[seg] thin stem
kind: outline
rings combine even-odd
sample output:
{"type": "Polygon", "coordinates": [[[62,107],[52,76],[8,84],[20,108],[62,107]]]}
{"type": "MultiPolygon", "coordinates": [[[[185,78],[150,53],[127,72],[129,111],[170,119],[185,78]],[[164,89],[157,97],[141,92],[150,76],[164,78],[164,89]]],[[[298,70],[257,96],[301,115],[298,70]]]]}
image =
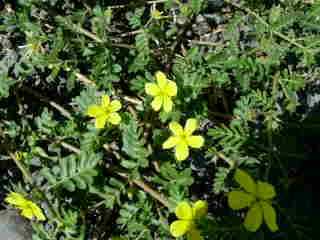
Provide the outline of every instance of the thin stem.
{"type": "Polygon", "coordinates": [[[22,162],[17,159],[13,153],[9,152],[8,155],[9,153],[10,158],[14,161],[16,165],[22,173],[27,183],[28,182],[29,184],[33,184],[33,181],[32,176],[28,169],[26,168],[25,167],[22,163],[22,162]]]}
{"type": "MultiPolygon", "coordinates": [[[[70,29],[75,29],[75,31],[86,36],[91,39],[95,41],[96,42],[101,43],[105,43],[105,41],[93,33],[75,24],[72,25],[74,26],[70,29]]],[[[135,47],[131,45],[122,43],[111,43],[111,46],[116,47],[124,48],[129,49],[134,49],[135,47]]]]}
{"type": "MultiPolygon", "coordinates": [[[[78,80],[86,85],[89,85],[96,86],[96,83],[88,78],[84,75],[80,73],[75,73],[76,76],[78,80]]],[[[129,96],[124,96],[123,99],[128,102],[136,105],[142,105],[143,103],[142,101],[137,98],[136,98],[129,96]]]]}
{"type": "MultiPolygon", "coordinates": [[[[164,3],[168,1],[169,0],[156,0],[152,1],[146,1],[146,4],[151,5],[160,3],[164,3]]],[[[108,8],[115,9],[124,8],[128,6],[128,4],[121,4],[123,5],[118,5],[108,6],[108,8]]]]}
{"type": "Polygon", "coordinates": [[[213,147],[208,150],[213,153],[218,157],[222,159],[227,163],[228,163],[231,168],[233,168],[235,165],[235,161],[229,158],[222,153],[218,151],[213,147]]]}
{"type": "Polygon", "coordinates": [[[64,149],[68,149],[68,150],[77,154],[80,154],[81,153],[80,149],[77,148],[63,141],[60,142],[60,143],[62,147],[66,148],[64,149]]]}
{"type": "Polygon", "coordinates": [[[213,47],[220,46],[221,44],[222,43],[212,42],[207,41],[195,40],[189,40],[188,39],[189,43],[193,44],[206,46],[213,47]]]}
{"type": "Polygon", "coordinates": [[[35,190],[40,194],[42,198],[47,204],[49,210],[51,214],[57,218],[60,222],[64,222],[63,221],[60,215],[51,204],[45,193],[39,188],[33,184],[33,181],[32,176],[28,169],[23,165],[21,161],[18,160],[12,152],[8,152],[9,155],[15,163],[19,169],[22,173],[26,181],[27,182],[34,187],[35,190]]]}
{"type": "Polygon", "coordinates": [[[126,37],[135,35],[143,32],[145,30],[139,29],[141,30],[137,30],[125,33],[121,34],[120,37],[126,37]]]}
{"type": "Polygon", "coordinates": [[[279,37],[293,45],[304,50],[305,51],[309,51],[306,47],[302,45],[293,39],[290,38],[286,36],[280,32],[276,31],[271,29],[270,25],[260,16],[255,12],[250,9],[232,1],[233,0],[225,0],[227,3],[253,16],[254,17],[264,25],[275,35],[279,37]]]}
{"type": "MultiPolygon", "coordinates": [[[[265,180],[268,180],[273,160],[274,155],[273,152],[273,134],[272,130],[273,118],[271,117],[267,118],[269,119],[267,123],[267,138],[269,149],[268,153],[269,157],[268,165],[266,171],[265,176],[265,180]]],[[[273,104],[277,103],[276,102],[278,86],[279,81],[278,80],[278,74],[273,77],[272,92],[272,94],[273,104]]]]}
{"type": "Polygon", "coordinates": [[[30,94],[31,94],[40,100],[46,103],[47,103],[57,110],[64,116],[71,120],[73,119],[73,118],[70,112],[64,108],[60,105],[46,97],[42,95],[36,91],[28,87],[24,86],[23,85],[22,89],[30,94]]]}
{"type": "MultiPolygon", "coordinates": [[[[161,194],[154,190],[148,185],[141,180],[133,179],[135,180],[132,180],[133,183],[142,189],[150,195],[155,199],[159,201],[161,203],[168,208],[170,208],[170,204],[169,203],[161,194]]],[[[124,173],[119,172],[115,172],[117,175],[129,181],[130,181],[128,176],[124,173]]]]}
{"type": "MultiPolygon", "coordinates": [[[[125,179],[130,182],[134,183],[134,184],[142,189],[155,199],[164,205],[165,207],[170,208],[170,205],[167,199],[160,194],[160,193],[153,189],[147,184],[141,180],[136,179],[132,180],[130,180],[127,174],[119,171],[115,169],[112,169],[112,172],[124,179],[125,179]]],[[[64,141],[60,142],[61,146],[77,154],[80,154],[80,149],[64,142],[62,142],[64,141]]],[[[111,171],[111,169],[107,169],[110,171],[111,171]]],[[[116,155],[120,156],[119,154],[116,155]]]]}
{"type": "Polygon", "coordinates": [[[75,73],[76,76],[78,80],[86,85],[89,85],[96,86],[96,83],[93,81],[87,78],[87,77],[80,73],[75,73]]]}
{"type": "Polygon", "coordinates": [[[73,26],[77,31],[77,32],[82,34],[86,36],[99,43],[104,43],[104,40],[103,40],[94,34],[87,30],[75,24],[73,24],[73,26]]]}

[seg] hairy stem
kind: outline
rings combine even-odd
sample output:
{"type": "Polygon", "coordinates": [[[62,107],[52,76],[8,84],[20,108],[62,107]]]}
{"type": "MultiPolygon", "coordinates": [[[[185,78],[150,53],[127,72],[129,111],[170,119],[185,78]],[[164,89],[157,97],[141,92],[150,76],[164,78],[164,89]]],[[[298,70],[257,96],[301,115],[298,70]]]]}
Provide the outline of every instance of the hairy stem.
{"type": "MultiPolygon", "coordinates": [[[[170,208],[170,205],[168,200],[158,192],[150,187],[150,186],[141,180],[136,179],[132,180],[130,180],[127,174],[123,172],[119,171],[114,168],[110,169],[108,169],[108,170],[124,179],[135,184],[135,185],[139,187],[146,192],[155,199],[164,205],[165,207],[170,208]]],[[[61,143],[60,141],[61,146],[77,154],[80,154],[81,150],[80,149],[62,141],[61,143]]]]}
{"type": "Polygon", "coordinates": [[[255,12],[250,9],[232,1],[233,0],[225,0],[225,2],[245,12],[254,17],[261,23],[269,29],[273,34],[295,46],[305,51],[309,51],[306,47],[302,45],[295,40],[288,37],[280,32],[276,31],[271,29],[270,24],[268,23],[260,16],[255,12]]]}

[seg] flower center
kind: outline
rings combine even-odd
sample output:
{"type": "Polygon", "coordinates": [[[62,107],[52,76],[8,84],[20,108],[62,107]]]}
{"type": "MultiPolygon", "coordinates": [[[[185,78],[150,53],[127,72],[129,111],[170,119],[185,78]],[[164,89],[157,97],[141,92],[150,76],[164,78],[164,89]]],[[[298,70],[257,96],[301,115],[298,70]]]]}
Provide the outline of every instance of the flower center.
{"type": "Polygon", "coordinates": [[[180,137],[180,141],[186,143],[187,143],[187,136],[188,138],[187,134],[183,133],[178,137],[180,137]]]}
{"type": "Polygon", "coordinates": [[[110,107],[105,107],[103,108],[105,115],[107,115],[111,114],[111,110],[110,107]]]}
{"type": "Polygon", "coordinates": [[[164,89],[160,89],[160,91],[159,95],[163,97],[169,96],[168,95],[164,89]]]}

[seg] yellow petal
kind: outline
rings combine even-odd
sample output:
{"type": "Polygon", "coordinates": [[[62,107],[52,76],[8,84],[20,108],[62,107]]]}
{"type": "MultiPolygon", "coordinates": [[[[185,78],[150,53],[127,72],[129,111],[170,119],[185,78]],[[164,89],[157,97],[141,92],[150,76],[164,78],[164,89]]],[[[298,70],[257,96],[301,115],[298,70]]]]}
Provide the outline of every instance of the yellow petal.
{"type": "Polygon", "coordinates": [[[15,192],[11,192],[5,199],[5,203],[6,202],[12,205],[16,206],[20,206],[25,204],[27,200],[23,197],[24,196],[20,194],[15,192]]]}
{"type": "Polygon", "coordinates": [[[254,194],[255,196],[256,192],[256,184],[250,175],[248,174],[244,171],[240,169],[237,169],[234,177],[237,183],[239,183],[240,186],[249,193],[254,194]]]}
{"type": "Polygon", "coordinates": [[[108,117],[107,121],[114,125],[117,125],[121,122],[121,118],[119,114],[117,113],[111,113],[108,117]]]}
{"type": "Polygon", "coordinates": [[[169,81],[168,79],[167,84],[165,87],[164,91],[167,95],[172,97],[177,95],[177,86],[175,82],[170,80],[169,81]]]}
{"type": "Polygon", "coordinates": [[[193,218],[193,210],[189,203],[185,201],[183,201],[178,204],[175,210],[176,217],[182,220],[192,220],[193,218]]]}
{"type": "Polygon", "coordinates": [[[107,120],[107,116],[104,114],[96,118],[95,122],[95,126],[97,129],[101,129],[104,128],[105,125],[107,120]]]}
{"type": "Polygon", "coordinates": [[[172,137],[174,136],[170,137],[164,142],[162,146],[164,150],[165,149],[169,149],[172,148],[177,145],[180,139],[177,137],[172,137]]]}
{"type": "Polygon", "coordinates": [[[187,135],[189,136],[197,129],[198,125],[198,121],[196,119],[192,118],[190,119],[188,119],[186,123],[185,128],[184,130],[187,135]]]}
{"type": "Polygon", "coordinates": [[[270,231],[275,232],[279,229],[277,224],[276,217],[276,213],[273,207],[268,203],[264,201],[261,202],[261,208],[262,206],[264,220],[270,230],[270,231]]]}
{"type": "Polygon", "coordinates": [[[118,100],[115,100],[111,101],[109,108],[111,112],[115,112],[120,110],[122,105],[121,106],[121,102],[118,100]]]}
{"type": "Polygon", "coordinates": [[[110,97],[107,95],[103,95],[102,98],[101,105],[106,108],[107,107],[109,106],[110,102],[110,97]]]}
{"type": "Polygon", "coordinates": [[[146,94],[153,96],[156,96],[160,94],[160,88],[155,84],[151,83],[147,83],[145,86],[145,90],[146,94]]]}
{"type": "Polygon", "coordinates": [[[166,75],[162,72],[161,71],[157,71],[155,75],[157,83],[160,89],[164,89],[167,84],[168,79],[167,79],[166,75]]]}
{"type": "Polygon", "coordinates": [[[177,144],[177,145],[175,149],[175,154],[176,158],[178,161],[182,161],[186,159],[189,155],[189,151],[188,146],[186,143],[181,143],[177,144]]]}
{"type": "Polygon", "coordinates": [[[245,218],[244,225],[244,226],[248,231],[252,232],[256,232],[262,224],[263,216],[262,210],[259,203],[257,202],[250,208],[245,218]]]}
{"type": "Polygon", "coordinates": [[[228,193],[228,204],[232,210],[239,210],[250,206],[255,199],[254,196],[243,191],[232,191],[228,193]]]}
{"type": "Polygon", "coordinates": [[[271,184],[264,182],[258,181],[257,184],[257,197],[261,199],[266,200],[274,198],[276,195],[276,193],[274,188],[271,184]]]}
{"type": "Polygon", "coordinates": [[[170,232],[172,236],[177,238],[182,236],[189,231],[190,228],[192,224],[192,222],[187,220],[176,220],[178,221],[174,221],[170,226],[170,232]]]}
{"type": "Polygon", "coordinates": [[[98,117],[104,114],[105,113],[104,109],[100,106],[96,105],[92,105],[90,106],[89,106],[87,111],[87,115],[91,117],[98,117]]]}
{"type": "Polygon", "coordinates": [[[163,99],[163,103],[164,111],[166,112],[170,112],[172,110],[173,104],[172,99],[171,101],[170,97],[164,96],[163,99]]]}
{"type": "Polygon", "coordinates": [[[41,208],[39,207],[38,206],[38,205],[32,202],[29,202],[30,207],[32,210],[34,216],[40,221],[44,221],[46,219],[41,208]]]}
{"type": "Polygon", "coordinates": [[[153,109],[153,110],[158,111],[159,111],[161,107],[163,102],[163,98],[160,96],[156,96],[152,102],[151,105],[153,109]]]}
{"type": "Polygon", "coordinates": [[[27,209],[22,209],[21,214],[23,216],[28,219],[32,220],[32,219],[34,216],[31,208],[25,208],[27,209]]]}
{"type": "Polygon", "coordinates": [[[194,203],[193,208],[194,219],[195,218],[201,218],[207,215],[208,208],[208,204],[207,202],[202,200],[198,200],[198,201],[194,203]]]}
{"type": "Polygon", "coordinates": [[[204,138],[201,136],[190,136],[186,138],[188,139],[187,140],[188,146],[189,146],[193,148],[201,148],[204,144],[204,138]]]}
{"type": "Polygon", "coordinates": [[[194,227],[188,232],[187,239],[188,240],[203,240],[203,237],[201,236],[201,232],[197,229],[194,227]]]}
{"type": "Polygon", "coordinates": [[[177,122],[173,121],[175,122],[171,122],[169,125],[169,129],[173,132],[174,135],[179,136],[183,134],[184,133],[183,130],[182,126],[177,122]]]}

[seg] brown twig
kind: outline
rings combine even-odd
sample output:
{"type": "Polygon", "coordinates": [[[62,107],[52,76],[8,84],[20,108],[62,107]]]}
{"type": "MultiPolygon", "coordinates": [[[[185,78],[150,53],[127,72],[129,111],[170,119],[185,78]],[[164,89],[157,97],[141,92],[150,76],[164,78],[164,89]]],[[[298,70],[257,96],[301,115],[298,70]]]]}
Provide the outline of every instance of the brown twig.
{"type": "Polygon", "coordinates": [[[76,76],[78,80],[86,85],[89,85],[96,86],[96,83],[93,81],[87,78],[87,77],[80,73],[75,73],[76,76]]]}
{"type": "MultiPolygon", "coordinates": [[[[151,188],[151,187],[141,180],[133,179],[135,180],[131,180],[133,183],[142,189],[150,195],[155,199],[159,201],[161,203],[168,208],[170,208],[170,204],[169,204],[168,200],[167,200],[159,193],[151,188]]],[[[115,172],[117,175],[129,181],[130,181],[129,177],[124,173],[119,172],[115,172]]]]}
{"type": "Polygon", "coordinates": [[[137,30],[125,33],[121,34],[120,33],[120,37],[126,37],[135,35],[143,32],[143,30],[139,29],[141,30],[137,30]]]}
{"type": "MultiPolygon", "coordinates": [[[[73,24],[72,22],[72,27],[69,26],[70,29],[78,33],[82,34],[87,37],[95,41],[96,42],[101,44],[107,42],[103,39],[102,39],[95,34],[91,32],[76,24],[73,24]]],[[[114,42],[110,43],[111,46],[116,47],[130,49],[134,49],[135,47],[135,46],[123,43],[112,43],[114,42]]]]}
{"type": "MultiPolygon", "coordinates": [[[[150,186],[141,180],[136,179],[130,180],[127,174],[116,170],[112,168],[112,173],[113,173],[130,182],[134,183],[134,184],[142,189],[155,199],[161,203],[168,208],[170,208],[170,205],[167,199],[158,192],[150,187],[150,186]]],[[[66,148],[67,149],[72,152],[77,153],[75,154],[80,154],[80,149],[69,144],[65,142],[61,141],[60,143],[62,147],[66,148]]],[[[110,151],[110,150],[107,145],[106,147],[104,144],[104,148],[108,151],[110,151]]],[[[119,153],[118,155],[117,153],[118,157],[120,157],[119,153]]],[[[110,171],[111,169],[107,169],[110,171]]]]}
{"type": "MultiPolygon", "coordinates": [[[[146,1],[146,4],[151,5],[160,3],[164,3],[168,1],[166,0],[155,0],[151,1],[146,1]]],[[[110,6],[107,8],[113,9],[124,8],[128,6],[128,4],[124,4],[120,5],[116,5],[110,6]]]]}
{"type": "Polygon", "coordinates": [[[73,118],[70,112],[60,105],[48,98],[42,95],[38,92],[28,87],[24,86],[22,86],[22,89],[32,95],[39,99],[39,100],[49,104],[51,106],[57,110],[64,116],[71,120],[73,119],[73,118]]]}
{"type": "Polygon", "coordinates": [[[222,44],[218,42],[215,42],[204,41],[196,40],[189,40],[188,39],[189,43],[197,45],[200,45],[212,47],[220,46],[222,44]]]}
{"type": "MultiPolygon", "coordinates": [[[[91,80],[84,75],[80,73],[75,73],[76,76],[79,81],[86,85],[89,85],[96,86],[96,83],[92,80],[91,80]]],[[[129,96],[125,96],[122,98],[126,101],[135,105],[142,105],[143,103],[142,101],[137,98],[136,98],[129,96]]]]}

